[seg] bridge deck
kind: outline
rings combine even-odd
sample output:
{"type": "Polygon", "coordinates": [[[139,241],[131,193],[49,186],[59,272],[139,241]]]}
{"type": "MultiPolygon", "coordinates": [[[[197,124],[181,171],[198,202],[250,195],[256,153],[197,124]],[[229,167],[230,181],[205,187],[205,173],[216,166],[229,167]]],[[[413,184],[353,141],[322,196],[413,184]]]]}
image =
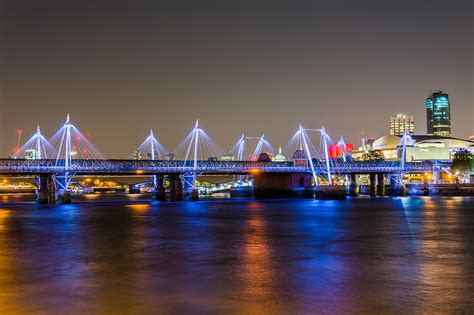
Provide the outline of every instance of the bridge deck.
{"type": "MultiPolygon", "coordinates": [[[[192,161],[166,160],[76,160],[66,169],[61,160],[37,160],[3,159],[0,163],[0,174],[7,175],[28,174],[32,175],[39,174],[53,174],[67,171],[87,175],[105,175],[109,174],[120,175],[142,175],[196,172],[204,174],[250,174],[256,172],[283,173],[306,173],[311,172],[310,167],[294,166],[293,162],[215,161],[198,161],[196,169],[192,161]]],[[[407,172],[422,172],[431,171],[435,168],[432,162],[406,162],[403,170],[398,162],[349,162],[341,163],[332,162],[331,172],[343,174],[358,173],[384,173],[407,172]]],[[[326,173],[326,164],[320,161],[315,161],[315,171],[320,175],[326,173]]],[[[440,170],[442,164],[435,166],[440,170]]]]}

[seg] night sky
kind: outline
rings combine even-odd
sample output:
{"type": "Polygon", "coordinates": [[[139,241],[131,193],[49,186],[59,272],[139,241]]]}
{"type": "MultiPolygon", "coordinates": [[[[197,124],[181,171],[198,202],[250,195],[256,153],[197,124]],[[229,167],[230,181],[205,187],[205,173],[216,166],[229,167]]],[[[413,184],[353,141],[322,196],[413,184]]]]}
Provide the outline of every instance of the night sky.
{"type": "Polygon", "coordinates": [[[68,112],[78,129],[92,134],[92,140],[107,157],[114,158],[127,157],[140,143],[152,128],[168,150],[172,150],[193,127],[195,119],[199,118],[202,126],[223,149],[229,149],[243,131],[251,137],[265,133],[275,147],[288,141],[300,122],[306,127],[319,128],[323,123],[335,140],[344,134],[346,141],[360,144],[361,131],[366,136],[378,137],[388,133],[388,117],[401,111],[414,115],[416,134],[426,133],[425,99],[431,90],[442,89],[451,95],[453,136],[465,138],[474,133],[473,32],[473,0],[356,0],[270,1],[128,0],[4,0],[0,18],[0,89],[0,156],[7,156],[16,143],[16,130],[22,128],[26,136],[33,133],[37,124],[41,125],[44,134],[48,137],[63,123],[68,112]]]}

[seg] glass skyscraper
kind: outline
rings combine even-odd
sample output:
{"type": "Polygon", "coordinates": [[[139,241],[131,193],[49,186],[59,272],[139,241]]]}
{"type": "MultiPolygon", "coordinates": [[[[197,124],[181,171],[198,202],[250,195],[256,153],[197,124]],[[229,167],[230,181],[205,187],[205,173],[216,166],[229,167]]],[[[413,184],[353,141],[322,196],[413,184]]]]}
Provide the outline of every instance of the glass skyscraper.
{"type": "Polygon", "coordinates": [[[447,136],[451,136],[451,125],[450,108],[450,104],[449,95],[440,91],[431,94],[426,100],[427,122],[427,133],[430,135],[447,136]]]}

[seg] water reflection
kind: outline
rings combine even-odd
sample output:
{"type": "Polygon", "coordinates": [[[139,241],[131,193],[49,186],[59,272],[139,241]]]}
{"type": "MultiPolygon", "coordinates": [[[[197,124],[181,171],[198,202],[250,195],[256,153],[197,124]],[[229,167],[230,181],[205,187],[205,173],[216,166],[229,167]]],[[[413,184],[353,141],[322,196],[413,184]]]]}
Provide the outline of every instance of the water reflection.
{"type": "Polygon", "coordinates": [[[466,252],[472,251],[472,244],[467,244],[463,230],[463,225],[467,221],[460,221],[463,217],[462,208],[457,207],[459,198],[442,200],[443,206],[439,206],[440,200],[426,199],[428,210],[424,211],[424,216],[420,224],[420,231],[421,237],[419,252],[419,260],[420,280],[418,289],[420,299],[426,301],[433,301],[432,306],[442,312],[462,313],[464,309],[462,302],[467,299],[473,300],[472,286],[464,280],[471,278],[473,270],[469,270],[471,257],[466,258],[466,252]]]}
{"type": "Polygon", "coordinates": [[[0,208],[0,285],[0,305],[4,305],[4,310],[13,313],[19,313],[22,309],[19,302],[14,294],[14,293],[17,288],[14,277],[15,273],[13,258],[12,244],[10,243],[9,232],[9,220],[11,216],[11,210],[0,208]]]}
{"type": "Polygon", "coordinates": [[[109,196],[92,201],[86,198],[80,203],[60,207],[29,205],[1,205],[0,214],[0,314],[19,313],[84,313],[107,314],[134,313],[387,313],[469,313],[473,310],[474,230],[474,200],[469,198],[400,198],[350,199],[346,201],[205,201],[194,203],[169,203],[147,202],[135,197],[128,202],[115,202],[109,196]]]}
{"type": "Polygon", "coordinates": [[[242,300],[253,301],[251,309],[245,310],[251,313],[262,313],[269,308],[269,303],[278,303],[278,297],[274,295],[275,291],[275,271],[273,270],[271,249],[268,243],[269,237],[265,220],[262,215],[262,210],[260,204],[256,203],[248,209],[250,213],[244,229],[242,232],[244,237],[243,244],[243,264],[240,273],[243,284],[242,300]]]}

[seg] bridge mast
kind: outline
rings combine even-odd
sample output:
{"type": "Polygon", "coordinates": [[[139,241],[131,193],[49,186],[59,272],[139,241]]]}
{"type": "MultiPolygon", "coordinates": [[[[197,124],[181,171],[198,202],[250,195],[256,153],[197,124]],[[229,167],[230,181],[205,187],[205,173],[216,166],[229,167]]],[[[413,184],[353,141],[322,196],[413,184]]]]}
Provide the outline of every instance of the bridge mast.
{"type": "Polygon", "coordinates": [[[400,164],[402,171],[405,169],[406,151],[406,148],[407,140],[413,143],[414,141],[413,139],[407,131],[405,131],[400,141],[400,142],[402,145],[402,151],[400,164]]]}
{"type": "Polygon", "coordinates": [[[318,180],[316,172],[314,166],[313,162],[308,145],[306,137],[307,137],[305,130],[301,124],[299,126],[299,131],[298,131],[300,138],[301,136],[300,142],[302,142],[304,149],[305,152],[309,160],[309,163],[313,177],[315,181],[315,185],[318,186],[318,180]]]}
{"type": "Polygon", "coordinates": [[[36,146],[37,158],[40,159],[42,158],[41,145],[41,133],[40,128],[41,127],[37,126],[36,139],[36,146]]]}
{"type": "Polygon", "coordinates": [[[245,136],[243,132],[241,138],[239,141],[237,157],[238,162],[239,161],[243,161],[244,159],[245,141],[245,136]]]}
{"type": "MultiPolygon", "coordinates": [[[[344,136],[341,136],[339,141],[337,145],[341,147],[342,155],[343,162],[346,163],[347,161],[347,156],[346,158],[347,150],[347,149],[345,141],[343,137],[344,136]]],[[[348,188],[349,184],[349,178],[347,174],[345,176],[346,185],[348,188]]]]}
{"type": "Polygon", "coordinates": [[[321,131],[321,135],[323,138],[324,151],[326,163],[327,172],[328,176],[328,184],[331,185],[332,183],[331,173],[330,166],[329,156],[328,151],[328,147],[327,138],[328,136],[324,127],[325,126],[322,126],[321,131]]]}
{"type": "Polygon", "coordinates": [[[195,133],[194,154],[193,176],[193,181],[192,185],[194,189],[196,186],[196,179],[197,175],[196,175],[198,160],[198,149],[199,133],[200,129],[199,128],[199,121],[197,118],[195,128],[195,133]]]}

